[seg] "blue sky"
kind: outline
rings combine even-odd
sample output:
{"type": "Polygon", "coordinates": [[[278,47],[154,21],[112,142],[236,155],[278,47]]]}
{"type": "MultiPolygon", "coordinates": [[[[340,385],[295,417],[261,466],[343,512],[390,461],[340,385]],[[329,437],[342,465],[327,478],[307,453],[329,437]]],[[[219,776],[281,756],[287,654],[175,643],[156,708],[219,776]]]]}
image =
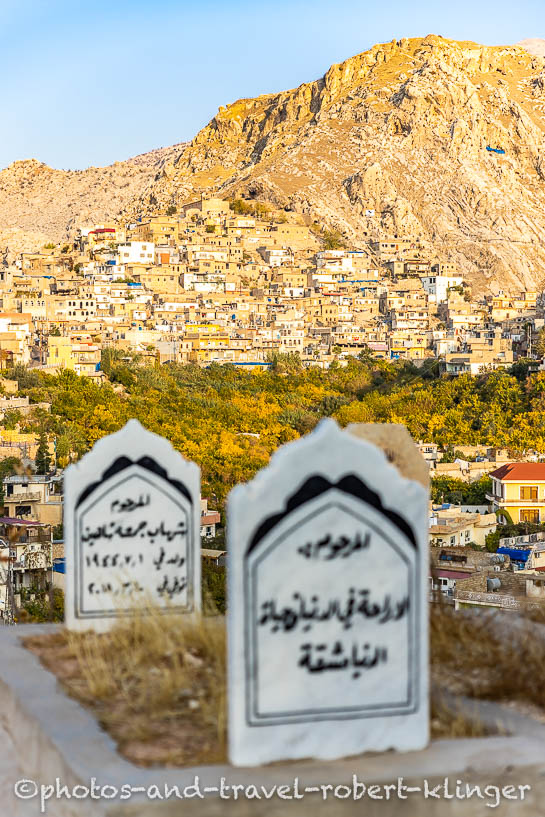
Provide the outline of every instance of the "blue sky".
{"type": "Polygon", "coordinates": [[[0,0],[0,168],[17,159],[33,157],[59,168],[77,168],[107,164],[152,149],[192,138],[215,114],[219,106],[241,98],[290,88],[322,76],[330,65],[371,47],[375,42],[434,33],[457,39],[470,39],[487,44],[509,44],[526,37],[545,37],[545,0],[452,0],[448,3],[431,0],[328,0],[192,0],[92,0],[0,0]]]}

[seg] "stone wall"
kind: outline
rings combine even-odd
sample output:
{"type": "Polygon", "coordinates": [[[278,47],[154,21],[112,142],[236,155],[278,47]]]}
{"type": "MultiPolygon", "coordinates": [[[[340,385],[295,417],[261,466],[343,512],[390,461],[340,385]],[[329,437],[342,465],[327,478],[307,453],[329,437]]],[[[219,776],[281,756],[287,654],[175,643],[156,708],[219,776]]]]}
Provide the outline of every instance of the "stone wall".
{"type": "Polygon", "coordinates": [[[484,570],[464,579],[457,580],[457,591],[466,591],[483,593],[487,593],[487,579],[492,578],[499,579],[501,583],[498,593],[502,595],[521,596],[526,596],[526,583],[524,578],[508,571],[498,571],[484,570]]]}

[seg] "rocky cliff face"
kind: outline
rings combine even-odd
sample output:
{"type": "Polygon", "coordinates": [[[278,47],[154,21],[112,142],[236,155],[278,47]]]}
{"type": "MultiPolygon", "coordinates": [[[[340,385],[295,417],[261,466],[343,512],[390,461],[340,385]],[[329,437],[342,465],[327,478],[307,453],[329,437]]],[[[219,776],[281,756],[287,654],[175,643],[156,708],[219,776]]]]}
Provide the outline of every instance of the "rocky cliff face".
{"type": "Polygon", "coordinates": [[[15,162],[0,172],[0,249],[6,241],[13,247],[35,248],[36,234],[44,234],[47,240],[64,240],[76,227],[93,225],[116,217],[146,185],[153,180],[164,163],[177,156],[185,144],[157,150],[104,168],[92,167],[82,171],[66,171],[53,169],[33,159],[15,162]]]}
{"type": "MultiPolygon", "coordinates": [[[[303,214],[342,231],[353,245],[360,248],[370,236],[417,236],[433,245],[437,257],[454,260],[479,289],[533,287],[545,277],[545,250],[542,239],[545,229],[545,60],[520,47],[487,47],[430,36],[384,43],[329,69],[323,78],[289,91],[237,102],[222,109],[188,146],[161,157],[157,164],[136,177],[128,167],[124,183],[139,188],[131,201],[111,169],[94,181],[104,198],[114,181],[116,194],[109,207],[151,213],[205,191],[254,197],[303,214]]],[[[43,196],[49,196],[46,210],[63,209],[69,226],[96,213],[90,188],[67,201],[64,179],[54,175],[56,190],[45,184],[43,196]]],[[[42,230],[49,225],[33,216],[31,203],[24,217],[29,226],[42,230]]],[[[25,200],[22,183],[12,186],[19,213],[25,200]]],[[[13,167],[0,176],[0,194],[7,190],[3,174],[15,175],[13,167]]],[[[45,173],[38,165],[32,173],[45,173]]]]}
{"type": "Polygon", "coordinates": [[[545,61],[518,47],[487,47],[430,36],[423,39],[402,40],[381,45],[331,68],[322,79],[279,94],[239,101],[221,110],[182,152],[168,175],[153,183],[137,202],[146,209],[150,197],[161,204],[209,187],[228,195],[241,192],[309,215],[341,230],[355,246],[362,246],[369,235],[419,236],[433,244],[441,258],[455,260],[478,288],[533,287],[545,273],[545,252],[541,241],[545,223],[545,61]],[[487,147],[503,149],[505,153],[488,152],[487,147]]]}

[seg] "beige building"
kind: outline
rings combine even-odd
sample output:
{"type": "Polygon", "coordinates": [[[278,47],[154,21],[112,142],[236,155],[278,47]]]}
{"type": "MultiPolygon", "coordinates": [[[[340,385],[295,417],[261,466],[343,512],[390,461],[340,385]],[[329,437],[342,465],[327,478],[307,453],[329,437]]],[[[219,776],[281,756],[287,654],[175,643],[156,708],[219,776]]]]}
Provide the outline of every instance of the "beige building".
{"type": "MultiPolygon", "coordinates": [[[[58,492],[59,480],[46,475],[18,476],[4,477],[4,509],[6,517],[30,520],[53,526],[59,525],[63,518],[63,496],[58,492]]],[[[50,452],[54,463],[54,455],[53,444],[50,444],[50,452]]]]}

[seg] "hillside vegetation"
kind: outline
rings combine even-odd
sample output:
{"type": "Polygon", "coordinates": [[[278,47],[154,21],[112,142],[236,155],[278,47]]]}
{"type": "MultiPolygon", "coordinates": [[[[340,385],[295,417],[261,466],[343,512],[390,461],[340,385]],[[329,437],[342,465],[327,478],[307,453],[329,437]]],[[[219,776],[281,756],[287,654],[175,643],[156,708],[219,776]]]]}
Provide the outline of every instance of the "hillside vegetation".
{"type": "Polygon", "coordinates": [[[17,419],[22,430],[45,430],[56,437],[58,465],[62,467],[81,456],[99,438],[120,428],[130,417],[136,417],[147,428],[168,438],[176,449],[202,467],[203,491],[221,509],[228,492],[237,482],[246,481],[268,462],[270,455],[279,445],[311,430],[322,417],[334,416],[343,426],[350,422],[390,422],[406,424],[414,438],[454,447],[464,444],[486,444],[510,449],[514,453],[535,449],[545,453],[545,373],[527,375],[527,367],[519,362],[511,371],[492,371],[479,377],[437,378],[435,362],[420,372],[410,364],[351,359],[346,367],[334,366],[329,370],[303,369],[295,356],[278,357],[269,371],[252,373],[216,364],[205,370],[194,366],[167,365],[160,368],[105,359],[104,366],[112,381],[101,385],[67,371],[54,376],[18,368],[7,373],[19,381],[21,394],[28,394],[32,401],[50,401],[51,414],[38,408],[26,418],[9,415],[11,427],[17,419]]]}

